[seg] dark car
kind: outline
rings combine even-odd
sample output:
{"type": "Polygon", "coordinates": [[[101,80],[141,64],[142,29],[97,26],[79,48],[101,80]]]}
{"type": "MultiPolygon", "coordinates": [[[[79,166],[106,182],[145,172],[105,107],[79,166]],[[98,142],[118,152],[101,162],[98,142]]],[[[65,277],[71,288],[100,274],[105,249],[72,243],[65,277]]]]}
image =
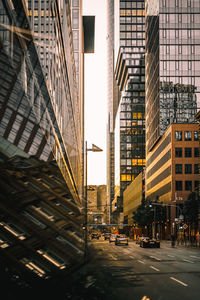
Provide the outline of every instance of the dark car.
{"type": "Polygon", "coordinates": [[[160,248],[160,241],[155,239],[152,239],[148,237],[143,237],[140,242],[140,247],[147,248],[160,248]]]}
{"type": "Polygon", "coordinates": [[[99,239],[99,234],[97,233],[92,233],[91,235],[91,239],[99,239]]]}
{"type": "Polygon", "coordinates": [[[109,233],[105,233],[104,236],[104,240],[109,240],[111,234],[109,233]]]}

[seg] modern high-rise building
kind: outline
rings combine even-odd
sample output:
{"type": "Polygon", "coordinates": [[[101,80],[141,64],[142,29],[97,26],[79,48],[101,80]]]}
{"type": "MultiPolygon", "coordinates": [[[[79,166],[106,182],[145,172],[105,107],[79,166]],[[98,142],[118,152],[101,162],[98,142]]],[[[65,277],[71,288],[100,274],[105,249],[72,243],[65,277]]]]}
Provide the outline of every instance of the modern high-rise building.
{"type": "MultiPolygon", "coordinates": [[[[195,116],[200,99],[200,59],[199,55],[200,51],[200,42],[199,38],[200,32],[200,5],[199,1],[181,0],[183,1],[168,1],[164,0],[157,2],[149,0],[146,3],[146,158],[147,162],[146,171],[146,195],[155,200],[157,196],[162,201],[177,201],[176,190],[168,180],[173,173],[173,166],[167,166],[164,154],[166,150],[167,144],[163,144],[164,148],[158,148],[161,139],[169,130],[171,124],[178,125],[183,123],[185,132],[184,141],[193,141],[190,127],[194,126],[196,121],[195,116]],[[156,184],[162,179],[162,186],[156,188],[156,184]],[[161,160],[161,150],[164,155],[161,160]],[[167,193],[170,197],[166,198],[167,193]]],[[[176,132],[176,140],[182,141],[182,136],[181,125],[176,132]]],[[[191,187],[186,186],[182,188],[190,191],[195,188],[190,181],[191,187]]],[[[185,165],[190,164],[185,155],[185,165]]],[[[170,147],[173,147],[172,139],[169,141],[170,147]]],[[[171,157],[175,157],[173,151],[171,157]]]]}
{"type": "MultiPolygon", "coordinates": [[[[1,42],[0,57],[1,79],[0,102],[0,126],[1,148],[10,143],[10,148],[15,147],[29,155],[34,155],[42,160],[49,161],[55,159],[64,177],[73,199],[79,204],[82,190],[82,146],[82,116],[81,112],[82,106],[80,80],[81,69],[80,64],[80,56],[82,43],[79,43],[79,37],[82,33],[82,27],[80,15],[81,1],[71,1],[72,10],[69,1],[51,1],[47,0],[41,1],[31,0],[33,1],[3,1],[0,5],[0,38],[1,42]]],[[[15,151],[10,151],[10,156],[15,151]]]]}
{"type": "Polygon", "coordinates": [[[120,197],[122,203],[123,193],[126,188],[137,176],[143,169],[145,165],[145,3],[143,0],[133,1],[127,1],[119,0],[119,43],[118,54],[115,67],[115,76],[121,95],[119,107],[120,119],[118,131],[120,136],[120,197]]]}
{"type": "Polygon", "coordinates": [[[110,217],[111,212],[111,204],[114,198],[114,187],[115,183],[114,178],[115,178],[114,157],[114,119],[115,121],[114,114],[115,99],[114,92],[114,15],[115,17],[114,10],[114,0],[109,0],[111,1],[107,1],[106,14],[107,12],[107,34],[106,38],[107,44],[107,102],[108,108],[107,131],[107,194],[109,209],[108,213],[110,217]]]}
{"type": "Polygon", "coordinates": [[[164,0],[160,1],[147,0],[146,3],[146,140],[147,160],[148,158],[148,153],[163,134],[167,128],[172,123],[190,123],[194,122],[194,118],[200,98],[200,76],[199,78],[200,60],[199,56],[200,48],[200,40],[199,42],[200,26],[199,20],[200,14],[200,6],[199,1],[184,0],[168,1],[164,0]]]}

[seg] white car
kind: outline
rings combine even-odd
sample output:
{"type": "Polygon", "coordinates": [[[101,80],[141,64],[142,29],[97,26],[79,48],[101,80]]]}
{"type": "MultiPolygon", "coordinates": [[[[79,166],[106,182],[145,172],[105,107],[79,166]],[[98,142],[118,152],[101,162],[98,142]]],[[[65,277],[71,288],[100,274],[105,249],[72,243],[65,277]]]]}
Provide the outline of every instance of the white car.
{"type": "Polygon", "coordinates": [[[117,234],[111,234],[109,238],[109,243],[117,241],[116,240],[117,234]]]}
{"type": "Polygon", "coordinates": [[[128,237],[124,234],[119,234],[121,235],[117,235],[115,242],[115,245],[118,245],[123,244],[128,245],[128,237]]]}

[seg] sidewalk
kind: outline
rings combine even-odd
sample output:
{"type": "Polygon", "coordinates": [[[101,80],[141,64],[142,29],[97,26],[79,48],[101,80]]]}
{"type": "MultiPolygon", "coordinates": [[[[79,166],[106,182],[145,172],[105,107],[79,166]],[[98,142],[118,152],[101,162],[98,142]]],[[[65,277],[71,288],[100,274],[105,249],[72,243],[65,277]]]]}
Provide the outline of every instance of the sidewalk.
{"type": "MultiPolygon", "coordinates": [[[[188,248],[199,249],[200,251],[200,246],[198,245],[194,245],[194,244],[192,245],[188,240],[185,245],[185,243],[180,243],[182,242],[175,241],[175,248],[188,248]]],[[[162,246],[162,244],[165,244],[170,247],[172,247],[171,244],[171,240],[162,240],[160,241],[162,246]]]]}

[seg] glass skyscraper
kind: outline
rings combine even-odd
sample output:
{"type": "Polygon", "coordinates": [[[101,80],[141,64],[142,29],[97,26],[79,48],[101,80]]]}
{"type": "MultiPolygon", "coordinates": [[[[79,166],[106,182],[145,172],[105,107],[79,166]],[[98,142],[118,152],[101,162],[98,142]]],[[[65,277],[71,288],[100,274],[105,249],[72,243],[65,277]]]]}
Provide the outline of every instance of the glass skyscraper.
{"type": "Polygon", "coordinates": [[[120,33],[119,42],[119,49],[115,73],[116,78],[121,92],[120,107],[120,195],[122,198],[123,192],[126,188],[144,168],[145,164],[145,5],[144,1],[126,1],[120,0],[120,22],[119,29],[120,33]]]}
{"type": "MultiPolygon", "coordinates": [[[[79,42],[80,16],[79,5],[81,1],[72,1],[72,11],[69,1],[51,1],[47,0],[41,1],[32,0],[33,1],[4,1],[0,3],[0,39],[1,43],[0,54],[0,80],[1,84],[0,95],[0,135],[2,148],[9,143],[29,155],[34,155],[40,159],[47,161],[56,160],[73,198],[79,203],[82,186],[81,177],[82,141],[80,87],[79,80],[80,68],[79,64],[81,48],[79,42]]],[[[9,155],[12,156],[12,150],[9,155]]]]}
{"type": "Polygon", "coordinates": [[[200,98],[200,38],[200,3],[196,0],[162,0],[158,1],[146,0],[146,149],[148,153],[163,134],[171,123],[195,123],[195,117],[200,98]]]}

